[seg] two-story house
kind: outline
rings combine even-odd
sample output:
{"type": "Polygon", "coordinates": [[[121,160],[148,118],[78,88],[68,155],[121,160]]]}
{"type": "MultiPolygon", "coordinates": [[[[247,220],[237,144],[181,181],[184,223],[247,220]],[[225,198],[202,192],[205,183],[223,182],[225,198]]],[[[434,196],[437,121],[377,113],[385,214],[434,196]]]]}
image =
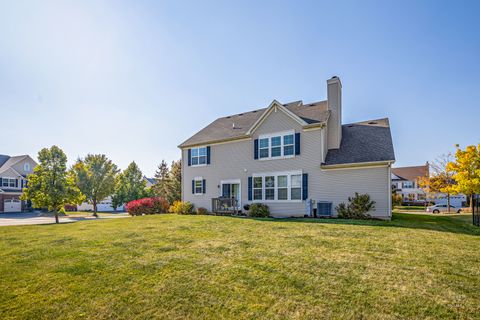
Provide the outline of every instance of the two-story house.
{"type": "MultiPolygon", "coordinates": [[[[441,193],[431,192],[427,194],[423,188],[419,184],[419,180],[423,177],[427,177],[430,175],[429,164],[427,161],[426,164],[421,166],[413,166],[392,168],[392,189],[394,192],[402,197],[402,204],[407,205],[423,205],[426,201],[430,203],[432,202],[436,204],[447,204],[447,194],[441,193]]],[[[454,194],[450,196],[450,204],[457,207],[465,206],[466,200],[466,196],[463,194],[454,194]]]]}
{"type": "Polygon", "coordinates": [[[37,164],[29,155],[15,156],[11,157],[7,155],[0,155],[0,212],[22,212],[26,207],[26,203],[20,200],[19,198],[22,193],[22,189],[27,186],[27,179],[29,174],[33,173],[33,169],[37,164]]]}
{"type": "Polygon", "coordinates": [[[372,216],[383,219],[391,219],[391,165],[395,159],[388,119],[379,119],[342,125],[342,85],[339,77],[333,77],[327,81],[327,100],[308,104],[299,101],[283,104],[275,100],[266,108],[219,118],[178,146],[182,152],[182,197],[184,201],[190,201],[196,206],[212,210],[212,199],[222,196],[238,199],[241,207],[253,203],[268,204],[272,217],[300,217],[316,215],[336,215],[335,206],[346,201],[357,192],[370,195],[376,203],[372,216]]]}

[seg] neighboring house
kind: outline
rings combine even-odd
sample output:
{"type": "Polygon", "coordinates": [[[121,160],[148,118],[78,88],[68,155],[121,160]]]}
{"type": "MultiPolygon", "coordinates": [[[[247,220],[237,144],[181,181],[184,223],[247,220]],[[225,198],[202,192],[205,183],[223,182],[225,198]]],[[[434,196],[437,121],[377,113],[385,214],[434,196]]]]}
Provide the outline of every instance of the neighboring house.
{"type": "Polygon", "coordinates": [[[32,173],[34,168],[37,164],[29,155],[16,156],[0,155],[0,212],[20,212],[27,209],[27,203],[19,199],[22,193],[23,188],[27,186],[28,175],[32,173]]]}
{"type": "Polygon", "coordinates": [[[336,216],[335,207],[356,193],[369,194],[376,203],[374,211],[369,213],[376,218],[391,219],[391,165],[395,159],[388,118],[342,125],[342,86],[338,76],[327,80],[327,101],[304,104],[300,101],[282,104],[275,100],[266,108],[219,118],[181,144],[182,156],[182,197],[184,201],[190,201],[196,206],[212,210],[212,200],[221,196],[238,199],[240,208],[252,203],[266,203],[273,217],[301,217],[315,214],[336,216]]]}
{"type": "Polygon", "coordinates": [[[145,180],[146,184],[146,188],[149,188],[156,184],[156,182],[155,178],[148,178],[145,176],[142,178],[145,180]]]}
{"type": "MultiPolygon", "coordinates": [[[[112,206],[112,199],[109,195],[108,197],[98,203],[97,204],[97,211],[102,212],[123,211],[124,211],[124,205],[121,205],[115,209],[112,206]]],[[[87,202],[82,203],[82,204],[77,206],[77,210],[80,211],[93,211],[93,205],[87,202]]]]}
{"type": "MultiPolygon", "coordinates": [[[[436,204],[448,204],[447,195],[443,193],[430,193],[427,195],[424,190],[420,187],[418,182],[421,177],[427,177],[430,175],[429,168],[429,162],[422,166],[416,166],[392,168],[392,190],[397,194],[402,195],[402,204],[417,204],[421,205],[425,204],[425,201],[432,202],[436,204]]],[[[450,195],[450,204],[457,207],[465,206],[466,201],[466,197],[464,194],[450,195]]]]}
{"type": "Polygon", "coordinates": [[[392,190],[397,194],[402,195],[402,203],[407,204],[421,203],[425,203],[426,199],[426,195],[424,191],[420,188],[418,182],[421,177],[429,177],[429,166],[428,161],[425,165],[421,166],[414,166],[406,167],[392,168],[392,190]]]}

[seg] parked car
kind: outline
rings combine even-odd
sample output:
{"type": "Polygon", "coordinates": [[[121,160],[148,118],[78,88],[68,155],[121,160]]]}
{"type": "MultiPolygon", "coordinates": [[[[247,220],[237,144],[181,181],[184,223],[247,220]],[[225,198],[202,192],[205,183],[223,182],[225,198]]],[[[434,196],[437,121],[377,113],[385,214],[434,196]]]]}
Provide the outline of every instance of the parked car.
{"type": "MultiPolygon", "coordinates": [[[[444,212],[448,212],[448,206],[445,204],[438,204],[436,205],[430,206],[426,208],[426,212],[437,213],[444,212]]],[[[461,207],[457,207],[452,205],[450,205],[450,211],[453,212],[461,213],[462,209],[461,207]]]]}

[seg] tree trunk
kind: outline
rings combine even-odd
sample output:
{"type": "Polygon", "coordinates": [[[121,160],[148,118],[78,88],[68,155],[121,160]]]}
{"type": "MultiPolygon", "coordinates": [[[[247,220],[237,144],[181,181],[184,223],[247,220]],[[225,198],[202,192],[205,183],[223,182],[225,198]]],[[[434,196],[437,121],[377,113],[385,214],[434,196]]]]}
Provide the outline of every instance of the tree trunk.
{"type": "Polygon", "coordinates": [[[474,193],[470,194],[470,205],[472,213],[472,221],[474,225],[475,223],[474,208],[474,203],[473,201],[474,197],[474,193]]]}
{"type": "Polygon", "coordinates": [[[447,201],[448,213],[450,213],[451,209],[450,194],[451,193],[447,193],[447,201]]]}
{"type": "Polygon", "coordinates": [[[55,219],[56,224],[58,224],[59,223],[59,219],[58,212],[59,211],[55,210],[54,209],[55,219]]]}
{"type": "Polygon", "coordinates": [[[98,218],[97,209],[97,203],[95,199],[93,202],[93,209],[94,211],[93,216],[98,218]]]}

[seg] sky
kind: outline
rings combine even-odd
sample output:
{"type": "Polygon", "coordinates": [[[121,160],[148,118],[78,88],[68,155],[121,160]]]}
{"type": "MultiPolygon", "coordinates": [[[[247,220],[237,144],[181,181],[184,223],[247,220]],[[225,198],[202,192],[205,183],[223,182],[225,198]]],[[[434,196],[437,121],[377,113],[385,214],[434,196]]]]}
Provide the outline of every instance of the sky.
{"type": "Polygon", "coordinates": [[[132,161],[136,162],[147,176],[152,176],[162,159],[169,162],[180,158],[179,144],[217,118],[268,106],[274,98],[283,103],[299,100],[307,103],[326,99],[326,80],[337,74],[343,83],[343,123],[389,117],[396,156],[395,166],[421,165],[455,149],[455,143],[463,146],[480,143],[480,2],[476,1],[122,1],[44,1],[0,0],[0,125],[4,134],[0,144],[0,154],[36,156],[41,148],[56,145],[64,150],[71,165],[77,158],[96,153],[105,154],[123,170],[132,161]]]}

